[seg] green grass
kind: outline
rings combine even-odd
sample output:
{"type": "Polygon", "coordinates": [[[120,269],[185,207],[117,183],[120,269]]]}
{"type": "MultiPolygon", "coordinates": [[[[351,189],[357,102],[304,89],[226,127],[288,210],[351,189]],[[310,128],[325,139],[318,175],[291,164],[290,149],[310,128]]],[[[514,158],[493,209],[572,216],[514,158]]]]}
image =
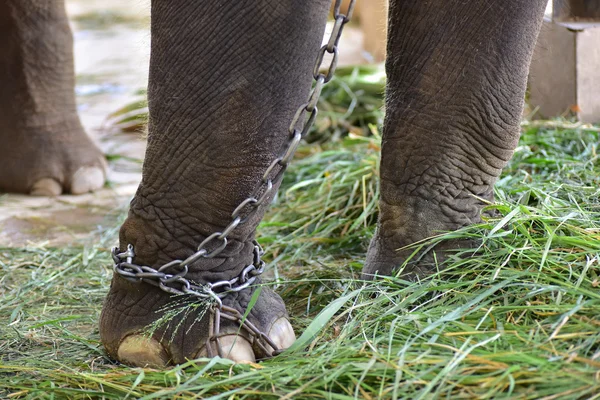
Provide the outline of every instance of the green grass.
{"type": "Polygon", "coordinates": [[[222,359],[192,361],[166,371],[117,366],[106,358],[99,342],[97,323],[102,302],[112,275],[108,250],[115,240],[117,227],[104,232],[99,243],[85,248],[0,248],[0,321],[0,398],[52,399],[69,398],[276,398],[303,399],[396,398],[579,399],[600,398],[600,191],[599,128],[559,122],[523,123],[523,134],[515,156],[497,185],[496,218],[445,236],[479,238],[480,246],[455,257],[446,270],[414,284],[395,277],[368,284],[357,279],[377,216],[377,170],[381,100],[374,92],[370,103],[357,104],[364,113],[349,122],[344,116],[358,90],[350,74],[332,87],[325,100],[332,108],[323,113],[311,145],[304,145],[286,175],[278,198],[260,227],[260,239],[267,249],[269,264],[278,280],[278,290],[287,303],[297,333],[311,332],[296,350],[260,364],[238,366],[222,359]]]}

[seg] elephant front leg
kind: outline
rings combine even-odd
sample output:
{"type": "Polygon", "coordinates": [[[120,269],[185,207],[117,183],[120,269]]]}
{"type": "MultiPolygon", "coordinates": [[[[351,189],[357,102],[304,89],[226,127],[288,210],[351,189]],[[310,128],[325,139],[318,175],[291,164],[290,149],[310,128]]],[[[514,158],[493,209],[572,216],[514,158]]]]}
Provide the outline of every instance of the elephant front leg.
{"type": "MultiPolygon", "coordinates": [[[[151,55],[148,97],[150,112],[148,146],[143,169],[143,179],[131,204],[129,215],[120,232],[120,252],[132,245],[135,253],[134,264],[156,268],[173,260],[184,260],[194,253],[198,245],[215,232],[221,232],[231,223],[234,210],[252,195],[272,161],[281,155],[289,141],[288,127],[297,109],[307,97],[312,81],[312,65],[317,54],[324,30],[329,0],[307,2],[294,0],[225,1],[153,0],[151,12],[151,55]]],[[[252,361],[265,355],[236,323],[223,318],[219,321],[204,314],[204,307],[194,308],[188,297],[174,296],[148,283],[128,281],[116,273],[102,311],[100,330],[102,341],[111,357],[131,365],[166,365],[197,357],[219,354],[238,361],[252,361]],[[207,341],[220,322],[220,354],[215,341],[207,341]]],[[[189,271],[185,278],[199,285],[231,280],[242,275],[245,268],[255,262],[254,232],[280,182],[275,180],[266,197],[256,212],[227,235],[228,245],[214,257],[201,257],[189,263],[189,271]]],[[[295,339],[283,302],[278,295],[264,286],[247,319],[280,348],[288,347],[295,339]]],[[[226,296],[222,303],[243,314],[257,289],[253,286],[226,296]]],[[[224,242],[216,238],[209,243],[209,253],[224,242]]]]}
{"type": "Polygon", "coordinates": [[[35,0],[1,0],[0,8],[0,192],[15,192],[35,195],[54,196],[64,193],[80,194],[100,189],[104,185],[106,164],[103,156],[85,133],[77,114],[74,89],[75,81],[73,58],[73,39],[62,0],[43,1],[35,0]]]}
{"type": "MultiPolygon", "coordinates": [[[[529,64],[547,0],[473,1],[451,1],[391,0],[389,15],[386,116],[382,140],[380,217],[377,230],[369,248],[363,276],[388,275],[403,264],[415,249],[399,249],[431,236],[479,222],[484,203],[493,199],[493,185],[517,145],[529,64]]],[[[449,249],[469,246],[463,242],[444,242],[427,254],[420,254],[403,270],[406,275],[430,273],[449,249]]]]}

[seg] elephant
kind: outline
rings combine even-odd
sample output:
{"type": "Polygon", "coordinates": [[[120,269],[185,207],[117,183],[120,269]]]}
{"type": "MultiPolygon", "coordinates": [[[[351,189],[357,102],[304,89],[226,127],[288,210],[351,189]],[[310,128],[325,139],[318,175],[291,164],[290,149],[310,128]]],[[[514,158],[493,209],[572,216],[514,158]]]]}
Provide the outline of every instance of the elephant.
{"type": "MultiPolygon", "coordinates": [[[[100,337],[109,356],[128,365],[162,367],[217,353],[236,361],[255,361],[290,346],[296,338],[282,299],[269,288],[254,284],[229,290],[249,266],[258,275],[260,252],[254,241],[256,229],[282,178],[279,173],[261,193],[261,203],[253,195],[258,183],[288,147],[290,122],[311,91],[314,61],[321,44],[331,0],[151,1],[151,56],[148,89],[149,113],[148,144],[143,169],[143,176],[120,232],[116,261],[141,273],[156,274],[176,260],[185,260],[185,291],[222,285],[227,295],[214,300],[239,318],[252,302],[243,330],[237,319],[191,307],[178,314],[177,305],[188,301],[163,289],[165,282],[181,281],[182,274],[163,275],[160,285],[128,278],[127,269],[114,275],[100,318],[100,337]],[[236,210],[254,204],[254,211],[231,225],[236,210]],[[220,248],[198,252],[197,246],[204,241],[220,248]],[[155,325],[160,318],[170,320],[166,325],[155,325]],[[148,334],[147,327],[158,326],[148,334]]],[[[394,273],[409,257],[405,247],[442,231],[451,231],[481,221],[484,204],[493,200],[493,185],[517,146],[529,65],[546,6],[546,0],[390,0],[388,20],[386,111],[382,139],[380,216],[362,269],[365,280],[394,273]]],[[[104,184],[106,168],[102,156],[83,131],[75,109],[72,40],[62,0],[1,0],[0,5],[0,140],[0,191],[39,195],[76,194],[96,190],[104,184]]],[[[430,273],[449,251],[471,243],[443,243],[404,269],[402,273],[415,276],[430,273]]]]}

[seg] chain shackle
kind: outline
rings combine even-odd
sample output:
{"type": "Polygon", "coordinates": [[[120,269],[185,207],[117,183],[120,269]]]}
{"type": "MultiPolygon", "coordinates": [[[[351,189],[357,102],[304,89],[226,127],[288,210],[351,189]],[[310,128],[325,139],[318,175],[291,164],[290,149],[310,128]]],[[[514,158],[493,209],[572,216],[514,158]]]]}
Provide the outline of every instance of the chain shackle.
{"type": "Polygon", "coordinates": [[[127,251],[120,253],[116,246],[112,251],[112,256],[115,261],[114,272],[125,279],[134,282],[145,282],[160,288],[172,294],[189,294],[202,299],[210,299],[214,294],[220,298],[224,298],[228,293],[239,292],[255,282],[258,276],[264,271],[265,263],[261,258],[263,251],[260,245],[255,241],[253,252],[253,262],[243,268],[239,275],[229,280],[210,282],[204,285],[197,284],[185,278],[188,272],[188,265],[185,261],[175,260],[156,269],[148,266],[139,266],[131,263],[126,260],[135,256],[132,245],[127,251]],[[182,268],[177,272],[168,272],[174,268],[182,268]]]}

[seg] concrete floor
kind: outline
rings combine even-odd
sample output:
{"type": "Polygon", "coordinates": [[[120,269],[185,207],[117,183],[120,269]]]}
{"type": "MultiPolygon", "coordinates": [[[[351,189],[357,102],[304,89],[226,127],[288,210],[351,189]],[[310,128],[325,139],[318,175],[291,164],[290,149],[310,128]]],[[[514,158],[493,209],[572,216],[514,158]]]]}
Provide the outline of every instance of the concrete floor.
{"type": "MultiPolygon", "coordinates": [[[[8,194],[0,195],[0,247],[47,246],[62,246],[75,243],[82,244],[97,242],[103,229],[118,226],[118,216],[123,214],[141,179],[141,163],[145,149],[145,142],[140,134],[133,133],[121,134],[111,133],[106,126],[106,118],[112,112],[141,97],[135,93],[147,85],[150,35],[149,28],[150,0],[123,1],[119,0],[67,0],[67,10],[73,22],[77,81],[76,93],[81,119],[88,133],[105,153],[111,156],[108,185],[97,193],[78,196],[65,195],[54,198],[41,198],[8,194]]],[[[362,32],[350,26],[345,32],[340,48],[340,65],[363,63],[370,57],[362,51],[362,32]]]]}

